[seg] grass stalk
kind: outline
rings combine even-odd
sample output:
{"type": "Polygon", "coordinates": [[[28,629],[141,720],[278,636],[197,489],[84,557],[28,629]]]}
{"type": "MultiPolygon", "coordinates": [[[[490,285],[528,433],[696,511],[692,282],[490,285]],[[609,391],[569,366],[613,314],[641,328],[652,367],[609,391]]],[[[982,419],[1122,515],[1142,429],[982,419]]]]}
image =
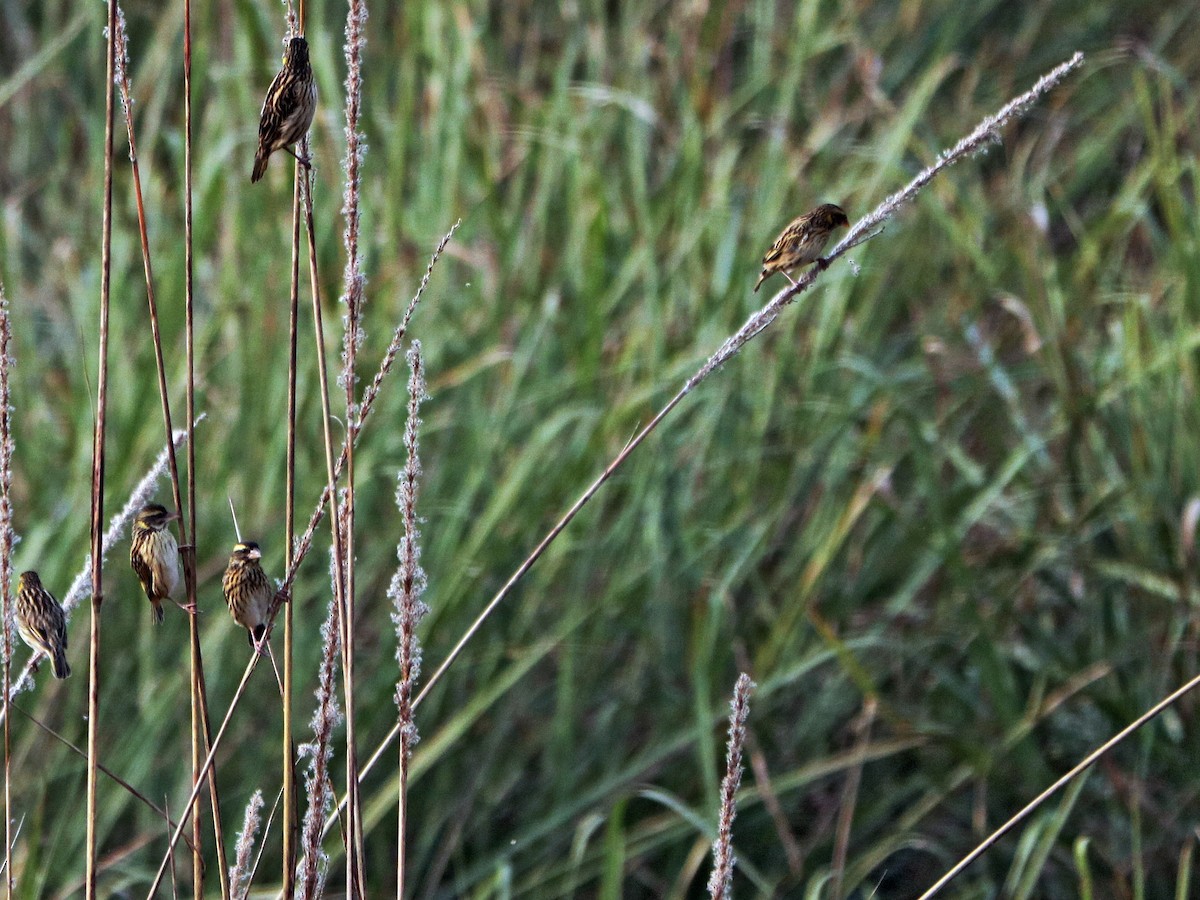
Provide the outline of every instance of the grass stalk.
{"type": "Polygon", "coordinates": [[[5,872],[6,896],[11,899],[14,885],[11,860],[14,837],[12,833],[10,724],[7,713],[10,696],[13,625],[13,599],[11,594],[12,564],[12,553],[15,541],[12,520],[12,459],[14,448],[11,424],[10,370],[13,363],[11,352],[11,326],[7,299],[0,283],[0,613],[3,623],[4,759],[5,872]]]}
{"type": "Polygon", "coordinates": [[[1123,729],[1089,753],[1067,772],[1039,794],[1024,807],[989,835],[924,892],[917,900],[929,900],[987,850],[1064,787],[1089,768],[1102,757],[1186,695],[1200,685],[1200,674],[1190,680],[1155,704],[1123,729]]]}
{"type": "MultiPolygon", "coordinates": [[[[116,59],[117,77],[128,142],[153,348],[155,357],[157,380],[167,442],[167,459],[174,506],[182,514],[176,521],[181,556],[183,560],[186,598],[194,610],[196,602],[194,539],[188,540],[195,526],[192,441],[188,440],[188,505],[184,506],[174,442],[169,439],[174,432],[153,273],[132,109],[128,48],[123,10],[118,7],[116,59]]],[[[207,731],[207,707],[197,622],[194,614],[189,620],[191,676],[191,744],[194,775],[203,757],[203,733],[207,731]]],[[[196,898],[203,897],[202,812],[197,806],[193,811],[193,885],[196,898]]],[[[219,801],[215,775],[210,780],[214,828],[221,873],[226,870],[219,801]]],[[[191,413],[194,408],[192,342],[187,339],[189,429],[194,429],[191,413]]],[[[186,317],[190,326],[192,316],[190,267],[191,261],[190,227],[187,227],[187,273],[185,288],[186,317]]],[[[190,9],[185,9],[185,81],[190,83],[190,9]]],[[[221,878],[222,898],[228,898],[227,880],[221,878]]],[[[190,153],[190,126],[185,143],[185,153],[190,153]]],[[[190,101],[185,103],[185,120],[190,112],[190,101]]],[[[184,214],[190,224],[190,206],[184,214]]]]}
{"type": "MultiPolygon", "coordinates": [[[[293,713],[294,697],[294,610],[289,586],[283,590],[287,600],[284,612],[283,662],[281,701],[282,709],[282,869],[281,880],[283,900],[292,900],[295,892],[297,817],[293,713]]],[[[292,248],[289,299],[289,339],[287,393],[287,425],[285,457],[285,569],[291,570],[295,551],[295,470],[298,358],[299,276],[302,165],[297,159],[294,163],[293,197],[292,248]]],[[[302,33],[291,0],[286,1],[286,30],[289,37],[302,33]]],[[[299,0],[302,16],[304,0],[299,0]]]]}
{"type": "Polygon", "coordinates": [[[254,851],[255,842],[261,823],[261,811],[264,802],[261,789],[253,794],[244,812],[242,831],[237,835],[234,866],[229,875],[231,889],[238,898],[248,893],[252,871],[251,857],[254,851]]]}
{"type": "MultiPolygon", "coordinates": [[[[347,896],[353,898],[360,896],[362,885],[357,864],[360,854],[357,793],[357,762],[353,708],[353,683],[351,674],[346,672],[347,644],[352,627],[347,606],[346,585],[347,558],[341,504],[337,503],[338,514],[330,517],[333,552],[334,598],[338,606],[343,660],[343,690],[346,704],[345,717],[346,762],[348,775],[354,773],[353,781],[347,784],[348,798],[347,817],[350,824],[347,830],[347,858],[350,871],[347,877],[347,896]]],[[[318,368],[318,389],[321,399],[323,440],[329,496],[336,496],[337,475],[333,457],[332,416],[317,263],[312,193],[313,177],[309,168],[304,183],[303,199],[307,237],[315,348],[318,368]]],[[[307,138],[304,143],[304,156],[309,154],[307,138]]]]}
{"type": "MultiPolygon", "coordinates": [[[[282,794],[283,813],[282,882],[284,900],[291,900],[295,891],[297,816],[295,773],[293,709],[294,685],[294,655],[293,607],[290,586],[285,588],[288,600],[284,609],[282,720],[283,765],[282,794]]],[[[295,552],[295,479],[297,357],[298,344],[299,273],[302,165],[295,161],[293,209],[292,251],[289,305],[289,360],[287,394],[287,431],[285,455],[286,483],[285,518],[285,566],[288,571],[292,569],[295,552]]]]}
{"type": "Polygon", "coordinates": [[[318,672],[317,706],[312,719],[313,739],[306,749],[310,759],[306,781],[308,808],[305,816],[301,842],[303,851],[298,873],[299,895],[304,900],[316,900],[320,895],[326,872],[327,859],[321,848],[321,841],[329,823],[327,816],[333,797],[329,768],[332,751],[332,732],[341,717],[337,704],[335,681],[341,629],[338,621],[339,607],[335,599],[331,599],[326,620],[322,628],[322,654],[318,672]]]}
{"type": "MultiPolygon", "coordinates": [[[[345,54],[347,64],[345,114],[346,156],[344,162],[345,184],[343,206],[344,228],[343,239],[346,255],[342,301],[346,308],[341,381],[345,391],[346,461],[343,541],[344,557],[343,669],[347,751],[346,756],[346,785],[350,798],[347,895],[353,898],[365,890],[364,840],[358,782],[358,761],[355,743],[354,687],[355,683],[355,518],[356,488],[354,450],[357,439],[356,368],[357,352],[363,338],[362,325],[365,281],[359,252],[360,204],[360,171],[365,149],[358,129],[362,102],[362,53],[365,42],[364,30],[367,17],[365,0],[349,0],[347,10],[345,54]]],[[[327,441],[327,460],[331,489],[336,479],[332,462],[332,444],[327,441]]]]}
{"type": "MultiPolygon", "coordinates": [[[[200,756],[211,739],[197,616],[195,545],[196,541],[195,444],[193,438],[195,407],[195,371],[193,271],[194,267],[193,214],[192,98],[191,83],[191,0],[184,0],[184,164],[185,344],[187,426],[190,432],[187,447],[187,512],[189,541],[182,534],[180,543],[187,600],[192,613],[189,618],[192,775],[194,786],[199,780],[200,756]]],[[[209,782],[222,897],[228,900],[229,891],[219,798],[214,769],[209,782]]],[[[196,805],[192,811],[193,833],[193,884],[196,900],[203,896],[203,875],[201,811],[196,805]]],[[[182,532],[184,512],[178,505],[178,480],[172,463],[173,479],[176,485],[176,502],[181,514],[179,524],[182,532]]]]}
{"type": "Polygon", "coordinates": [[[416,503],[421,469],[419,455],[420,404],[425,398],[425,378],[420,342],[415,340],[408,354],[410,370],[408,411],[404,437],[407,461],[398,478],[396,501],[404,522],[404,534],[397,549],[399,564],[388,591],[395,608],[393,616],[397,631],[397,656],[399,679],[395,691],[400,724],[398,799],[398,835],[396,861],[397,877],[397,898],[404,897],[408,808],[407,785],[411,755],[418,738],[411,703],[413,686],[419,676],[421,656],[416,637],[416,627],[428,610],[421,598],[428,582],[420,563],[419,530],[416,503]]]}
{"type": "Polygon", "coordinates": [[[740,785],[743,769],[742,760],[746,734],[746,723],[749,711],[749,698],[755,686],[748,674],[742,673],[737,680],[731,704],[727,748],[727,769],[721,785],[721,802],[719,814],[717,836],[713,844],[713,868],[707,887],[711,900],[729,900],[732,896],[732,875],[736,862],[732,847],[732,825],[735,814],[736,795],[740,785]]]}
{"type": "MultiPolygon", "coordinates": [[[[414,703],[415,708],[439,680],[493,611],[607,480],[690,392],[774,322],[782,310],[818,279],[830,263],[879,233],[881,225],[940,173],[956,162],[981,150],[996,139],[997,130],[1011,118],[1023,114],[1040,97],[1083,62],[1083,54],[1077,54],[1042,77],[1030,90],[1009,102],[995,114],[986,118],[953,148],[940,154],[937,163],[922,172],[904,188],[884,200],[875,210],[853,225],[846,236],[825,259],[825,265],[812,267],[750,317],[742,327],[722,344],[646,426],[640,430],[559,520],[491,600],[424,686],[414,703]]],[[[398,725],[389,736],[393,740],[398,730],[398,725]]]]}
{"type": "Polygon", "coordinates": [[[115,110],[115,83],[117,12],[117,0],[108,0],[108,24],[106,36],[106,104],[103,195],[97,398],[93,440],[91,499],[91,611],[89,648],[87,793],[86,810],[85,896],[90,900],[97,897],[97,766],[98,740],[100,720],[99,711],[100,613],[103,600],[102,569],[103,515],[103,494],[105,475],[105,449],[109,307],[111,284],[112,193],[115,110]]]}

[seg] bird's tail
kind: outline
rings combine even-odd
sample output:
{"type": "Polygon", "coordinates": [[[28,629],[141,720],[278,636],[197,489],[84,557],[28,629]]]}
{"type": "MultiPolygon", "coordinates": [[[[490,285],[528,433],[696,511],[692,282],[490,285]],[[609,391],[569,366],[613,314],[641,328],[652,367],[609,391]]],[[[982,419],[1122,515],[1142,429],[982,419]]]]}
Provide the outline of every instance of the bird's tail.
{"type": "Polygon", "coordinates": [[[155,624],[160,625],[163,623],[165,615],[161,602],[152,601],[152,616],[155,624]]]}
{"type": "Polygon", "coordinates": [[[59,647],[51,657],[52,672],[55,678],[60,679],[64,679],[70,676],[71,672],[70,666],[67,662],[65,648],[59,647]]]}
{"type": "Polygon", "coordinates": [[[263,177],[267,166],[268,154],[264,153],[261,147],[256,154],[251,179],[251,183],[255,183],[263,177]]]}

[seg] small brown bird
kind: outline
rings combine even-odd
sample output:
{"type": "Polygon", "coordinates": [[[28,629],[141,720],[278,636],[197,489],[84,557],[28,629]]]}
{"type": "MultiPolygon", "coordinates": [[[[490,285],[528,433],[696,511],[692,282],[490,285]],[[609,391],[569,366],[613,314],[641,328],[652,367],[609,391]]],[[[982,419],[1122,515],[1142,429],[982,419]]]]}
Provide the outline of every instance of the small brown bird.
{"type": "Polygon", "coordinates": [[[275,591],[260,564],[261,552],[257,542],[236,542],[223,577],[222,586],[229,609],[235,621],[247,629],[250,645],[260,652],[275,591]]]}
{"type": "Polygon", "coordinates": [[[251,179],[252,183],[262,179],[270,154],[279,149],[286,149],[307,167],[308,161],[297,156],[289,147],[301,141],[311,126],[316,106],[316,87],[309,59],[309,48],[304,36],[297,36],[290,39],[284,55],[282,67],[269,87],[261,112],[258,145],[251,179]]]}
{"type": "Polygon", "coordinates": [[[795,219],[782,231],[762,260],[763,269],[754,288],[755,293],[766,278],[777,272],[782,272],[792,282],[789,271],[816,262],[824,268],[821,253],[835,229],[849,224],[847,216],[841,208],[833,204],[824,204],[795,219]]]}
{"type": "Polygon", "coordinates": [[[71,671],[66,659],[68,644],[65,615],[61,606],[49,591],[43,587],[36,571],[26,571],[19,576],[16,606],[16,618],[18,631],[23,641],[34,650],[34,669],[41,653],[50,659],[54,678],[64,679],[70,676],[71,671]]]}
{"type": "Polygon", "coordinates": [[[152,605],[153,620],[160,625],[165,617],[161,604],[164,599],[171,599],[183,582],[178,546],[175,538],[168,529],[169,523],[178,518],[178,513],[169,513],[165,507],[159,504],[149,504],[140,510],[133,523],[130,556],[131,565],[152,605]]]}

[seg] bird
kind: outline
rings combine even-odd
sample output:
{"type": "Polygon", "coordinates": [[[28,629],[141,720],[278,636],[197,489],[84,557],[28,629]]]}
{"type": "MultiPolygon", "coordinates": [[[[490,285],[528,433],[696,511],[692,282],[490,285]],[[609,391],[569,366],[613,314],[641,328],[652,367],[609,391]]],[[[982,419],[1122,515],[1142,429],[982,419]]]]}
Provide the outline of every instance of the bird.
{"type": "Polygon", "coordinates": [[[16,606],[16,619],[18,631],[23,641],[34,650],[34,670],[40,654],[44,654],[50,659],[54,678],[64,679],[70,676],[71,671],[66,659],[68,643],[65,615],[61,605],[42,584],[36,571],[26,571],[19,576],[16,606]]]}
{"type": "Polygon", "coordinates": [[[309,58],[309,47],[303,35],[290,38],[284,54],[282,67],[272,82],[265,97],[260,117],[258,145],[251,178],[252,183],[262,179],[270,154],[279,149],[286,149],[307,167],[308,161],[298,156],[289,147],[301,140],[309,130],[315,113],[317,93],[309,58]]]}
{"type": "Polygon", "coordinates": [[[235,544],[222,580],[222,585],[226,601],[233,619],[247,629],[250,646],[260,653],[275,592],[269,579],[261,567],[261,551],[257,543],[250,541],[240,541],[235,544]]]}
{"type": "Polygon", "coordinates": [[[821,253],[836,228],[849,225],[847,215],[839,206],[826,203],[795,219],[781,232],[763,258],[761,273],[754,287],[754,293],[758,290],[763,281],[775,273],[782,271],[791,282],[789,271],[816,262],[823,269],[826,262],[821,259],[821,253]]]}
{"type": "Polygon", "coordinates": [[[161,504],[153,503],[145,506],[138,512],[133,523],[130,556],[130,563],[152,605],[153,621],[160,625],[165,617],[161,600],[170,599],[183,582],[178,546],[175,538],[168,529],[168,524],[179,517],[177,513],[171,513],[161,504]]]}

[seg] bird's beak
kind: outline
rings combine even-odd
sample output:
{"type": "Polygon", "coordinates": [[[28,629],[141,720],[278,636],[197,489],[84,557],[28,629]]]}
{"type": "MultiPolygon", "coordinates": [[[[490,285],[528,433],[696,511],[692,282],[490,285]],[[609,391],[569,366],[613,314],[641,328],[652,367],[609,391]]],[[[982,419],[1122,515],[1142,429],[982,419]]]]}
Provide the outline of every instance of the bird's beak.
{"type": "Polygon", "coordinates": [[[180,514],[176,511],[177,512],[172,512],[167,515],[165,521],[170,521],[177,520],[181,518],[180,514]]]}
{"type": "Polygon", "coordinates": [[[260,549],[251,549],[248,554],[250,559],[257,560],[261,559],[262,555],[260,549]]]}

